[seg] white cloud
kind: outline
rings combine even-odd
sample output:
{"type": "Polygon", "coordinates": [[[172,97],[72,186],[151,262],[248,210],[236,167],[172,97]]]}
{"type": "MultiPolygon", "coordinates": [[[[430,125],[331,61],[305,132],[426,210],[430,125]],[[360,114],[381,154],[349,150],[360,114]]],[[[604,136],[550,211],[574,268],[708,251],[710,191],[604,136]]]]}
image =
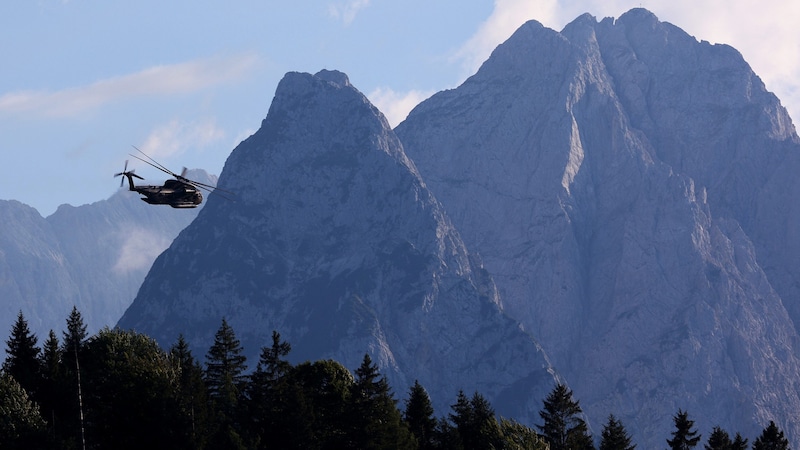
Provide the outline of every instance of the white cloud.
{"type": "Polygon", "coordinates": [[[367,95],[371,102],[385,115],[390,126],[394,127],[404,120],[412,109],[423,100],[432,95],[434,91],[425,92],[414,90],[404,93],[396,92],[388,88],[377,88],[367,95]]]}
{"type": "Polygon", "coordinates": [[[119,246],[119,254],[112,270],[116,273],[121,275],[136,271],[146,271],[151,265],[158,255],[170,246],[171,241],[151,231],[137,227],[126,227],[126,229],[120,231],[118,238],[123,241],[121,246],[119,246]]]}
{"type": "Polygon", "coordinates": [[[359,11],[369,6],[371,0],[349,0],[340,2],[329,4],[328,11],[330,16],[337,20],[341,20],[346,26],[351,24],[354,20],[359,11]]]}
{"type": "Polygon", "coordinates": [[[101,80],[86,86],[76,87],[53,92],[36,91],[11,92],[0,96],[0,113],[19,114],[48,117],[69,117],[97,109],[110,103],[136,97],[158,95],[169,95],[193,92],[235,80],[240,78],[254,67],[258,58],[252,54],[221,58],[211,58],[176,64],[151,67],[136,73],[101,80]]]}
{"type": "Polygon", "coordinates": [[[197,147],[201,148],[225,138],[225,131],[219,127],[214,119],[207,119],[199,122],[182,122],[178,120],[173,120],[154,129],[139,148],[148,155],[156,159],[178,155],[190,148],[197,147]]]}
{"type": "Polygon", "coordinates": [[[495,48],[511,36],[513,32],[528,20],[535,19],[547,26],[553,22],[558,11],[558,0],[495,0],[494,10],[488,19],[481,24],[478,30],[454,55],[453,59],[462,61],[463,78],[473,74],[488,57],[495,48]]]}

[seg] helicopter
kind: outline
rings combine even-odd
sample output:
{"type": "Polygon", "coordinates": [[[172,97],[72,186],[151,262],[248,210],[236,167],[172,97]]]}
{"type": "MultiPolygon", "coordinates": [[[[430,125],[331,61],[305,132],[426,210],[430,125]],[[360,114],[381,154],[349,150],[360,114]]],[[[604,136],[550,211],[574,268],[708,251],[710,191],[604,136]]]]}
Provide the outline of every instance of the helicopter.
{"type": "MultiPolygon", "coordinates": [[[[146,157],[149,161],[132,154],[131,156],[156,168],[176,178],[166,180],[163,186],[151,185],[135,185],[133,178],[143,180],[144,178],[127,169],[128,163],[126,159],[123,171],[114,175],[127,177],[130,191],[135,191],[144,196],[141,200],[149,204],[168,205],[174,208],[195,208],[201,204],[203,200],[202,189],[214,194],[217,190],[227,192],[210,185],[185,178],[188,169],[184,167],[180,175],[172,172],[136,147],[133,146],[137,151],[146,157]]],[[[120,182],[120,188],[124,183],[124,177],[120,182]]]]}

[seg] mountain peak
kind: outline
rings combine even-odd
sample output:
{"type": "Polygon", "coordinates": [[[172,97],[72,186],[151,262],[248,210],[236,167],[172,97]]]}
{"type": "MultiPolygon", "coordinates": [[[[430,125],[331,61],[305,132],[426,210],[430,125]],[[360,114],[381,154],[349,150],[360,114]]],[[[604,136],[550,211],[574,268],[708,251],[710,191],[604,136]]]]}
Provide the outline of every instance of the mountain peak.
{"type": "Polygon", "coordinates": [[[789,224],[800,223],[799,180],[790,174],[800,171],[800,147],[787,113],[737,52],[728,46],[703,43],[644,9],[633,9],[615,21],[583,15],[559,32],[525,25],[496,49],[478,72],[457,88],[431,96],[394,129],[428,185],[450,215],[468,247],[480,253],[501,294],[505,310],[536,335],[594,423],[599,425],[611,412],[630,424],[641,447],[657,447],[669,430],[671,416],[679,407],[693,412],[701,429],[717,425],[753,436],[769,416],[783,418],[782,426],[796,440],[800,427],[791,420],[800,414],[800,397],[792,388],[800,370],[796,326],[800,313],[800,239],[789,224]],[[749,368],[757,366],[774,375],[767,384],[749,368]],[[731,398],[746,398],[745,404],[731,405],[731,398]],[[773,395],[782,402],[765,401],[773,395]]]}
{"type": "Polygon", "coordinates": [[[548,361],[534,340],[502,312],[495,284],[483,267],[479,257],[469,252],[441,206],[424,184],[382,114],[340,72],[324,71],[317,75],[289,73],[280,82],[268,114],[259,130],[231,152],[219,182],[237,193],[237,202],[209,202],[198,217],[157,260],[134,302],[118,324],[146,332],[166,346],[182,333],[196,349],[208,348],[222,316],[235,328],[249,357],[256,358],[260,347],[268,344],[272,330],[276,330],[291,344],[297,360],[334,358],[354,369],[368,352],[401,392],[416,378],[427,388],[437,407],[445,411],[460,387],[468,391],[480,389],[503,412],[529,418],[553,382],[548,361]]]}
{"type": "Polygon", "coordinates": [[[327,70],[323,69],[315,74],[314,76],[334,84],[340,87],[349,87],[351,86],[347,75],[339,71],[333,70],[327,70]]]}

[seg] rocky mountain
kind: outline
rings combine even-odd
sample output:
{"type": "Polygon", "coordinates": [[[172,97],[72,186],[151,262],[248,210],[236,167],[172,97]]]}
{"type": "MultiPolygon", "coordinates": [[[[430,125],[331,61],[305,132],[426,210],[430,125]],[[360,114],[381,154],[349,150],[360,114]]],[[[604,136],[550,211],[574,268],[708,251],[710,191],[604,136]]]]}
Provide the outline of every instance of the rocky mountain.
{"type": "MultiPolygon", "coordinates": [[[[43,343],[52,328],[60,338],[72,306],[76,306],[81,313],[90,334],[105,326],[113,326],[132,301],[152,262],[197,215],[197,210],[178,210],[164,206],[152,206],[138,200],[139,194],[122,189],[108,199],[83,206],[62,205],[51,215],[44,219],[34,208],[15,201],[0,201],[0,221],[4,225],[0,236],[0,328],[7,338],[19,311],[23,313],[31,329],[43,343]]],[[[217,180],[200,169],[189,173],[190,178],[213,184],[217,180]]]]}
{"type": "Polygon", "coordinates": [[[210,197],[208,205],[153,265],[136,298],[118,325],[144,332],[169,347],[182,333],[200,356],[206,353],[224,317],[242,341],[251,369],[256,365],[261,347],[269,345],[273,329],[292,345],[291,359],[297,361],[334,358],[354,370],[368,352],[402,398],[416,378],[427,388],[437,409],[445,414],[460,388],[469,393],[480,391],[504,414],[532,418],[554,382],[553,370],[535,340],[505,315],[493,281],[476,255],[469,252],[444,211],[426,186],[382,114],[340,72],[322,71],[317,74],[289,73],[280,82],[266,118],[258,131],[233,150],[220,177],[220,187],[236,193],[236,202],[210,197]]]}
{"type": "Polygon", "coordinates": [[[641,448],[662,448],[673,426],[671,418],[679,408],[688,411],[706,437],[714,425],[753,438],[773,419],[797,446],[800,442],[800,411],[798,341],[800,272],[798,186],[800,142],[786,111],[734,48],[699,41],[642,9],[634,9],[615,20],[581,16],[558,32],[529,21],[495,51],[477,73],[456,89],[440,92],[416,107],[395,131],[432,192],[440,200],[467,247],[479,253],[497,285],[506,311],[536,336],[583,406],[597,435],[610,412],[620,418],[641,448]]]}

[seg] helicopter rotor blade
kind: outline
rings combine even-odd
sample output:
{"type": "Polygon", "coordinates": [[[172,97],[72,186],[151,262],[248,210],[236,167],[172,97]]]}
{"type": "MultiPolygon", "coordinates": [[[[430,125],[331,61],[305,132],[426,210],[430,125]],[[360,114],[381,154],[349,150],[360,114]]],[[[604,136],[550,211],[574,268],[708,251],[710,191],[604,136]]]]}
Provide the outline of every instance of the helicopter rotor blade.
{"type": "Polygon", "coordinates": [[[183,177],[182,178],[183,180],[195,185],[199,187],[203,187],[207,190],[216,190],[227,193],[233,195],[235,193],[220,188],[216,186],[196,181],[183,177]]]}
{"type": "MultiPolygon", "coordinates": [[[[173,176],[177,177],[177,175],[166,167],[142,151],[137,147],[132,145],[132,147],[144,156],[151,162],[145,161],[138,157],[137,158],[161,170],[173,176]]],[[[135,156],[134,154],[130,156],[135,156]]]]}
{"type": "Polygon", "coordinates": [[[178,179],[178,175],[158,165],[152,163],[135,155],[131,154],[129,155],[149,165],[178,179]]]}

